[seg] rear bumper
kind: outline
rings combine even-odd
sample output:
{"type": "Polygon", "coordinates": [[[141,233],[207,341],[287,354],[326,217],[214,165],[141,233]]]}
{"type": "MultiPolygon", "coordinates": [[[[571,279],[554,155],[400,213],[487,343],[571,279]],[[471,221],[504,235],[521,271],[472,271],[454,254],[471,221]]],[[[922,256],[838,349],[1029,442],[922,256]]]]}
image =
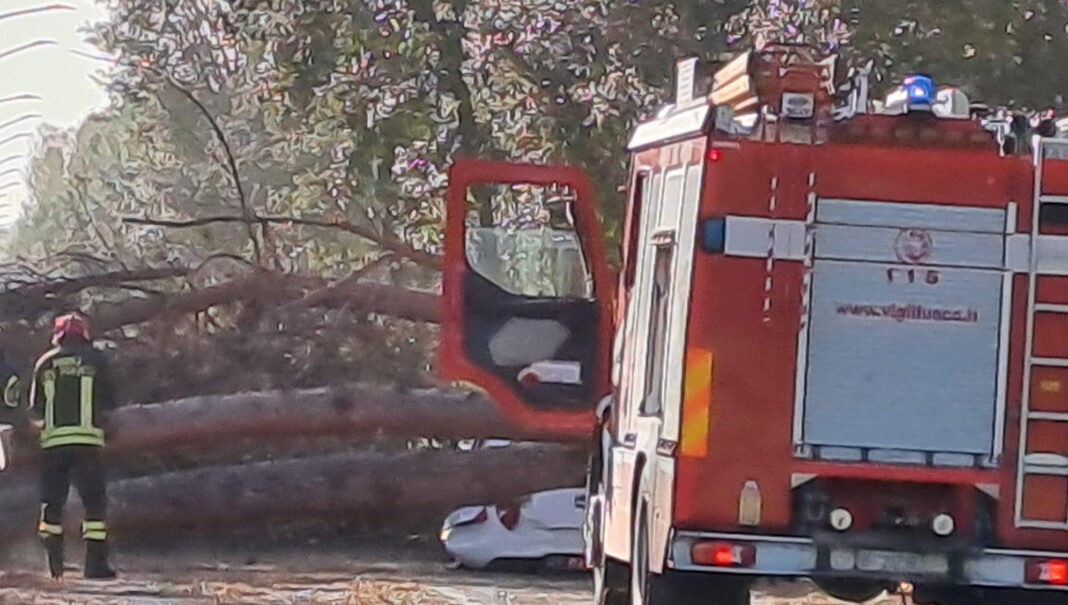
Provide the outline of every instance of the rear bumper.
{"type": "Polygon", "coordinates": [[[673,569],[684,571],[769,576],[827,577],[918,582],[972,586],[1064,590],[1068,595],[1068,586],[1059,587],[1042,584],[1028,584],[1026,577],[1027,562],[1034,559],[1068,559],[1068,553],[991,549],[977,551],[940,553],[887,551],[848,546],[818,544],[809,538],[704,532],[676,531],[673,536],[668,564],[673,569]],[[691,555],[693,544],[702,541],[719,541],[751,547],[756,551],[753,565],[742,567],[719,567],[695,563],[691,555]]]}

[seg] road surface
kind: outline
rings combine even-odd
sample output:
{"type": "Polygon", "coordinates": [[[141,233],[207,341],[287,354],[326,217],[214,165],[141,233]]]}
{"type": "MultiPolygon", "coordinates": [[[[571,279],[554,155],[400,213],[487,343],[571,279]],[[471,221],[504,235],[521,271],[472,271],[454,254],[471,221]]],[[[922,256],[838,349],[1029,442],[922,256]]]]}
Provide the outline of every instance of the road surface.
{"type": "MultiPolygon", "coordinates": [[[[27,545],[14,556],[7,557],[0,566],[0,605],[46,605],[75,603],[89,605],[189,605],[200,604],[271,605],[312,604],[525,605],[590,605],[589,580],[583,574],[556,576],[472,572],[449,569],[446,561],[427,545],[344,548],[309,545],[294,549],[257,550],[252,554],[235,549],[215,553],[198,546],[179,544],[166,553],[156,546],[149,550],[126,549],[115,558],[123,577],[116,581],[99,582],[82,580],[77,566],[82,554],[72,548],[69,554],[70,571],[61,583],[45,578],[37,545],[27,545]]],[[[795,583],[780,583],[774,586],[764,585],[755,592],[752,605],[830,605],[840,603],[795,583]]],[[[879,601],[878,605],[901,605],[900,598],[879,601]]]]}
{"type": "MultiPolygon", "coordinates": [[[[132,604],[158,605],[231,604],[267,604],[321,603],[325,604],[512,605],[590,605],[591,599],[585,578],[544,579],[522,575],[475,575],[467,573],[425,576],[404,576],[380,572],[364,572],[355,576],[331,574],[252,574],[238,570],[233,572],[209,572],[194,578],[179,579],[153,574],[139,574],[114,582],[93,582],[74,578],[58,583],[22,574],[0,573],[0,604],[20,605],[30,603],[41,605],[76,603],[91,605],[132,604]]],[[[828,605],[838,602],[812,592],[782,587],[754,594],[753,605],[828,605]]],[[[901,599],[886,599],[879,603],[899,605],[901,599]]]]}

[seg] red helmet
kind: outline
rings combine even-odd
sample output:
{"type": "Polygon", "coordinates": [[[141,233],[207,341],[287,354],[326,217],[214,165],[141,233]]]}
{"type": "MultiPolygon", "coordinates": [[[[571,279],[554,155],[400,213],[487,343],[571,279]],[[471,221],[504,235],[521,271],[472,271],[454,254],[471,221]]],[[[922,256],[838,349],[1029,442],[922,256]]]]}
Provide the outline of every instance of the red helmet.
{"type": "Polygon", "coordinates": [[[78,312],[72,312],[57,317],[54,321],[52,343],[57,346],[65,339],[69,336],[73,335],[87,341],[90,339],[89,330],[89,324],[87,318],[78,312]]]}

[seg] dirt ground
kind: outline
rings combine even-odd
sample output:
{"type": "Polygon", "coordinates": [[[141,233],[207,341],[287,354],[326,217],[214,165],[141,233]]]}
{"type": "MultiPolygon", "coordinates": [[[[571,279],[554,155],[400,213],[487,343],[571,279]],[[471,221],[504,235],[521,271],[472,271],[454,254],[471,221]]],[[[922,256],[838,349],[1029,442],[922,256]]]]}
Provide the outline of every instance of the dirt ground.
{"type": "Polygon", "coordinates": [[[158,605],[229,604],[390,604],[449,605],[453,604],[520,605],[571,605],[589,602],[588,582],[584,576],[554,576],[487,574],[449,569],[444,560],[432,560],[420,549],[383,549],[380,553],[364,547],[355,553],[313,551],[202,558],[186,551],[152,558],[143,554],[115,556],[122,577],[118,581],[94,582],[81,579],[77,569],[72,569],[61,583],[46,579],[39,565],[33,574],[23,565],[19,571],[0,571],[0,604],[60,604],[73,603],[97,605],[125,603],[158,605]],[[410,557],[398,559],[401,550],[407,550],[410,557]]]}
{"type": "MultiPolygon", "coordinates": [[[[583,574],[560,575],[508,574],[454,570],[430,538],[413,536],[410,540],[383,539],[377,544],[365,540],[356,545],[310,543],[294,548],[274,547],[249,549],[236,545],[210,546],[181,542],[162,549],[159,545],[122,547],[114,559],[122,578],[111,582],[87,581],[80,578],[81,553],[72,549],[68,557],[69,573],[59,583],[45,578],[41,553],[34,543],[11,550],[0,565],[0,605],[45,605],[73,603],[91,605],[137,604],[154,605],[232,604],[281,605],[299,604],[480,605],[585,605],[592,602],[588,577],[583,574]]],[[[762,584],[754,591],[752,605],[830,605],[839,603],[800,583],[762,584]]],[[[900,597],[877,601],[878,605],[902,605],[900,597]]]]}

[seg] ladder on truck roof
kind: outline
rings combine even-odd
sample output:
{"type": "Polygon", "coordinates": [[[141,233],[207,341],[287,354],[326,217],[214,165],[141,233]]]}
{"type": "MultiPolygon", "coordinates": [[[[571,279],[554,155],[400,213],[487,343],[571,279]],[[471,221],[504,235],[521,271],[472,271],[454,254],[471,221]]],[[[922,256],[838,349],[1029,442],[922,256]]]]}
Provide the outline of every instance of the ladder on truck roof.
{"type": "Polygon", "coordinates": [[[1068,160],[1068,139],[1057,139],[1034,137],[1034,194],[1032,208],[1026,325],[1026,341],[1024,355],[1024,375],[1020,438],[1015,499],[1015,526],[1023,528],[1068,530],[1068,506],[1059,519],[1025,517],[1027,482],[1044,476],[1050,478],[1068,478],[1068,456],[1058,453],[1028,451],[1028,434],[1032,424],[1038,422],[1051,422],[1068,423],[1068,412],[1032,411],[1032,391],[1036,368],[1068,368],[1068,358],[1036,356],[1034,351],[1036,315],[1040,313],[1065,314],[1068,320],[1068,305],[1037,301],[1037,282],[1040,271],[1040,220],[1042,208],[1050,204],[1068,205],[1068,195],[1046,194],[1044,176],[1047,159],[1068,160]]]}

